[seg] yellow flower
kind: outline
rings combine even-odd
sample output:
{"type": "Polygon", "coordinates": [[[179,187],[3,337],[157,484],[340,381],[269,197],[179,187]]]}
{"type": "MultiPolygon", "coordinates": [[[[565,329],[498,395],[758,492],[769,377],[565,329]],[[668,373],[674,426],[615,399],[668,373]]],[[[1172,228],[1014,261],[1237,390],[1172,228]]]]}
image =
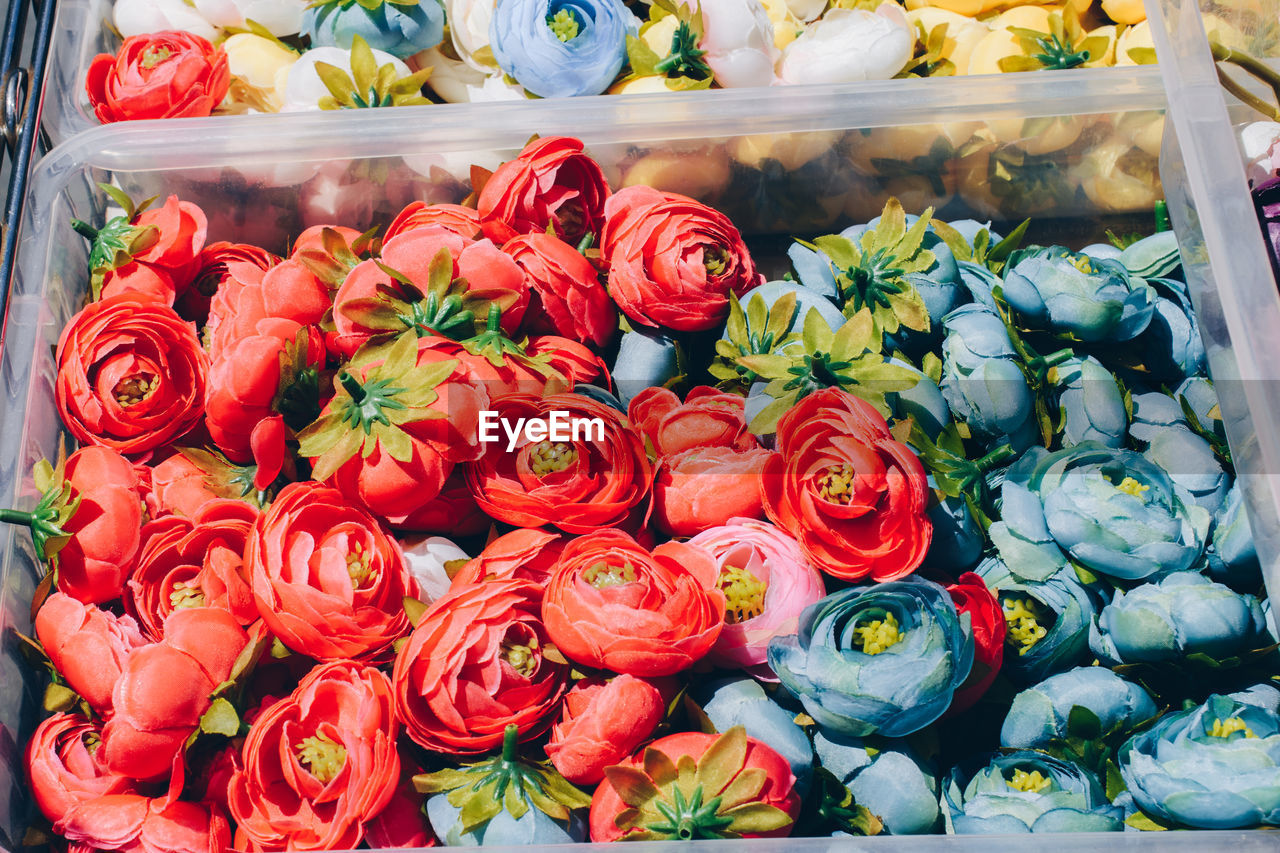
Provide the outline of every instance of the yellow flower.
{"type": "Polygon", "coordinates": [[[786,0],[762,0],[762,4],[773,26],[774,36],[774,46],[780,50],[784,48],[798,37],[804,31],[804,25],[793,14],[786,0]]]}
{"type": "Polygon", "coordinates": [[[736,161],[752,168],[758,167],[766,159],[777,160],[787,171],[793,171],[825,154],[840,142],[842,133],[835,131],[819,131],[806,133],[761,134],[736,137],[729,143],[731,154],[736,161]]]}
{"type": "Polygon", "coordinates": [[[1154,45],[1149,22],[1144,21],[1133,26],[1126,28],[1117,40],[1115,51],[1115,66],[1133,66],[1139,64],[1148,64],[1139,60],[1144,58],[1145,51],[1150,51],[1149,55],[1154,61],[1154,45]],[[1136,56],[1130,51],[1137,51],[1136,56]]]}
{"type": "Polygon", "coordinates": [[[626,173],[622,186],[647,185],[666,191],[679,193],[698,199],[705,199],[724,189],[730,181],[730,161],[722,147],[708,147],[699,150],[681,151],[657,151],[638,160],[626,173]]]}
{"type": "Polygon", "coordinates": [[[987,25],[970,17],[938,7],[924,6],[907,12],[908,19],[914,26],[918,24],[923,28],[926,35],[942,24],[946,26],[946,33],[940,58],[949,60],[954,64],[956,76],[967,74],[969,70],[970,60],[975,47],[991,31],[987,25]]]}
{"type": "Polygon", "coordinates": [[[228,58],[228,66],[233,79],[228,99],[237,107],[265,112],[276,112],[283,108],[288,71],[298,59],[298,55],[275,41],[250,33],[240,33],[231,36],[222,44],[228,58]]]}
{"type": "Polygon", "coordinates": [[[1142,0],[1101,0],[1101,9],[1111,20],[1119,24],[1132,25],[1146,21],[1146,13],[1142,0]]]}

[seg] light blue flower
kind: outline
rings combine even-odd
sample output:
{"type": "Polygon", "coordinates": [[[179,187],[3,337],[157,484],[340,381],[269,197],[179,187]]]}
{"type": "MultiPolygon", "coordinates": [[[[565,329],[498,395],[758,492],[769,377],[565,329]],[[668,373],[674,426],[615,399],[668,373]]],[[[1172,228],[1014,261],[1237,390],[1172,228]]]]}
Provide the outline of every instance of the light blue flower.
{"type": "Polygon", "coordinates": [[[931,439],[936,439],[938,435],[952,420],[951,411],[937,383],[913,365],[900,359],[890,358],[890,363],[908,370],[917,377],[916,385],[906,390],[890,392],[885,395],[886,403],[895,417],[900,420],[909,417],[922,428],[931,439]]]}
{"type": "Polygon", "coordinates": [[[882,821],[886,832],[893,835],[924,834],[934,832],[940,817],[937,778],[928,771],[905,742],[878,738],[865,740],[819,729],[814,736],[813,747],[823,768],[833,774],[848,790],[856,803],[865,807],[882,821]]]}
{"type": "Polygon", "coordinates": [[[545,99],[600,94],[608,88],[627,61],[626,36],[638,34],[639,20],[618,0],[497,0],[490,26],[490,41],[498,66],[529,91],[545,99]]]}
{"type": "Polygon", "coordinates": [[[1057,367],[1058,402],[1065,419],[1063,441],[1064,447],[1087,441],[1097,441],[1109,447],[1122,447],[1127,436],[1128,419],[1122,395],[1113,375],[1094,357],[1068,359],[1057,367]]]}
{"type": "Polygon", "coordinates": [[[678,374],[676,341],[666,335],[644,331],[630,331],[622,336],[617,357],[611,371],[619,399],[624,405],[628,405],[632,397],[649,387],[661,385],[678,374]]]}
{"type": "Polygon", "coordinates": [[[788,256],[798,279],[803,286],[831,300],[839,300],[840,296],[835,277],[830,261],[825,254],[805,246],[797,242],[793,242],[787,251],[788,256]]]}
{"type": "Polygon", "coordinates": [[[1183,283],[1164,279],[1152,279],[1147,282],[1153,286],[1158,294],[1151,323],[1139,338],[1144,354],[1143,363],[1153,378],[1173,383],[1203,372],[1205,368],[1205,350],[1195,313],[1183,283]]]}
{"type": "Polygon", "coordinates": [[[1084,662],[1088,652],[1089,627],[1095,614],[1095,604],[1090,594],[1067,569],[1042,581],[1017,578],[998,558],[987,558],[975,569],[1000,602],[1006,623],[1006,644],[1001,671],[1019,683],[1032,684],[1084,662]]]}
{"type": "Polygon", "coordinates": [[[967,289],[973,301],[983,306],[993,313],[997,311],[997,304],[993,295],[993,290],[998,287],[1003,288],[1003,280],[995,273],[983,265],[969,261],[960,261],[957,265],[963,283],[967,289]]]}
{"type": "Polygon", "coordinates": [[[1002,488],[1001,518],[988,532],[1005,562],[1025,574],[1023,562],[1042,563],[1033,576],[1044,577],[1056,570],[1053,546],[1089,571],[1124,580],[1140,580],[1159,573],[1187,570],[1200,559],[1206,543],[1210,517],[1161,467],[1135,451],[1108,448],[1093,441],[1052,453],[1032,449],[1009,470],[1002,488]]]}
{"type": "Polygon", "coordinates": [[[1157,713],[1157,708],[1147,691],[1103,667],[1093,666],[1072,669],[1053,676],[1015,695],[1001,730],[1000,745],[1006,748],[1042,749],[1068,737],[1068,721],[1073,708],[1077,706],[1088,710],[1097,718],[1104,734],[1119,725],[1128,728],[1152,719],[1157,713]]]}
{"type": "Polygon", "coordinates": [[[304,13],[302,32],[309,34],[313,47],[334,46],[347,50],[351,49],[354,36],[359,35],[373,48],[403,59],[440,44],[444,36],[445,12],[440,0],[421,0],[409,6],[383,2],[371,10],[354,0],[335,0],[323,5],[308,7],[304,13]]]}
{"type": "Polygon", "coordinates": [[[1221,508],[1231,482],[1231,478],[1207,441],[1184,426],[1172,426],[1148,434],[1148,445],[1142,454],[1166,471],[1175,484],[1186,491],[1194,503],[1212,514],[1221,508]]]}
{"type": "MultiPolygon", "coordinates": [[[[931,324],[935,326],[950,312],[968,300],[968,295],[962,281],[956,259],[950,248],[935,232],[930,221],[920,246],[934,255],[934,262],[923,271],[907,273],[903,276],[919,293],[929,314],[931,324]]],[[[840,235],[858,243],[866,231],[874,229],[881,222],[881,217],[875,217],[864,225],[858,225],[844,230],[840,235]]],[[[917,214],[906,214],[905,222],[908,229],[920,218],[917,214]]]]}
{"type": "Polygon", "coordinates": [[[1032,247],[1014,252],[1004,272],[1004,297],[1025,321],[1044,329],[1071,334],[1083,341],[1126,341],[1140,334],[1149,324],[1155,305],[1155,291],[1141,279],[1134,279],[1118,260],[1095,259],[1059,246],[1032,247]]]}
{"type": "Polygon", "coordinates": [[[1124,831],[1123,811],[1109,804],[1096,778],[1083,768],[1039,752],[1025,750],[993,756],[985,767],[966,780],[960,768],[955,768],[945,781],[943,803],[949,828],[956,834],[990,834],[1124,831]]]}
{"type": "Polygon", "coordinates": [[[1148,279],[1170,276],[1180,270],[1182,263],[1176,236],[1172,230],[1154,233],[1131,244],[1118,254],[1118,259],[1132,275],[1148,279]]]}
{"type": "Polygon", "coordinates": [[[1225,440],[1225,428],[1222,415],[1219,410],[1218,396],[1211,380],[1204,376],[1194,376],[1187,379],[1175,389],[1173,396],[1178,401],[1185,401],[1199,422],[1200,428],[1217,435],[1225,440]]]}
{"type": "MultiPolygon", "coordinates": [[[[933,531],[932,538],[925,562],[953,574],[957,575],[973,567],[981,557],[986,541],[980,526],[974,518],[964,497],[937,496],[937,500],[930,505],[927,512],[933,531]]],[[[931,474],[926,477],[931,489],[936,488],[936,482],[931,474]]]]}
{"type": "Polygon", "coordinates": [[[1260,602],[1252,595],[1238,593],[1195,572],[1175,572],[1156,582],[1144,584],[1126,592],[1117,592],[1112,601],[1100,611],[1090,631],[1090,647],[1099,658],[1112,665],[1123,663],[1177,661],[1191,654],[1205,654],[1218,660],[1270,644],[1260,602]]]}
{"type": "Polygon", "coordinates": [[[796,791],[803,797],[809,789],[813,774],[814,752],[806,733],[795,721],[795,713],[785,709],[774,701],[758,682],[748,677],[735,677],[698,685],[690,694],[718,731],[722,732],[741,724],[748,735],[769,745],[787,760],[796,779],[796,791]]]}
{"type": "Polygon", "coordinates": [[[574,811],[568,821],[560,821],[552,818],[536,807],[530,807],[520,819],[514,818],[505,807],[491,820],[468,833],[460,832],[460,809],[449,803],[445,794],[429,797],[426,802],[427,817],[437,837],[447,846],[488,847],[510,845],[516,846],[562,844],[586,841],[588,826],[580,813],[574,811]]]}
{"type": "Polygon", "coordinates": [[[1117,762],[1122,776],[1138,805],[1147,813],[1167,823],[1201,829],[1231,829],[1280,824],[1280,720],[1275,711],[1225,696],[1212,695],[1202,706],[1165,715],[1153,727],[1132,737],[1118,751],[1117,762]]]}
{"type": "Polygon", "coordinates": [[[1164,392],[1148,391],[1131,393],[1132,415],[1129,433],[1141,449],[1150,443],[1155,436],[1165,429],[1173,426],[1188,427],[1179,402],[1164,392]]]}
{"type": "Polygon", "coordinates": [[[1217,581],[1238,590],[1258,589],[1262,581],[1260,564],[1248,518],[1244,509],[1243,494],[1238,481],[1231,486],[1224,501],[1215,516],[1210,544],[1206,552],[1208,565],[1205,574],[1217,581]]]}
{"type": "Polygon", "coordinates": [[[954,691],[963,683],[972,666],[974,649],[968,614],[960,615],[944,588],[927,580],[911,579],[841,590],[806,608],[800,616],[797,634],[771,639],[768,651],[769,663],[786,690],[800,699],[806,711],[821,725],[839,733],[860,737],[875,733],[892,738],[916,732],[939,718],[949,707],[954,691]]]}
{"type": "Polygon", "coordinates": [[[977,303],[962,306],[944,317],[942,322],[946,335],[942,347],[943,359],[942,392],[952,412],[978,436],[992,439],[1006,437],[1015,449],[1024,449],[1033,443],[1037,434],[1032,393],[1018,364],[1016,353],[1001,318],[977,303]]]}

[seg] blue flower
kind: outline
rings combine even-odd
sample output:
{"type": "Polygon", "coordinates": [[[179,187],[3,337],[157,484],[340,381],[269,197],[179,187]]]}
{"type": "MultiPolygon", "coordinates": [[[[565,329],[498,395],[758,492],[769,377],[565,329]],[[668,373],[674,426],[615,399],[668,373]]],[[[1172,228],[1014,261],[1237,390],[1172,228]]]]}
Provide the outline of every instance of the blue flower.
{"type": "Polygon", "coordinates": [[[1147,691],[1103,667],[1092,666],[1072,669],[1052,676],[1017,694],[1014,698],[1001,730],[1000,746],[1008,748],[1042,749],[1068,737],[1068,722],[1072,709],[1077,706],[1089,710],[1099,720],[1102,732],[1108,732],[1118,725],[1128,728],[1156,717],[1157,708],[1147,691]]]}
{"type": "Polygon", "coordinates": [[[1155,291],[1141,279],[1133,278],[1119,260],[1097,259],[1057,246],[1047,248],[1032,247],[1014,252],[1004,272],[1004,297],[1023,319],[1041,328],[1071,334],[1084,341],[1130,340],[1146,329],[1155,307],[1155,291]]]}
{"type": "Polygon", "coordinates": [[[963,283],[967,289],[973,301],[985,307],[993,313],[997,311],[997,304],[993,295],[993,290],[997,287],[1003,288],[1003,281],[999,276],[984,265],[969,261],[960,261],[957,265],[963,283]]]}
{"type": "MultiPolygon", "coordinates": [[[[920,246],[934,255],[934,262],[925,270],[907,273],[903,276],[919,293],[927,309],[931,324],[936,325],[946,315],[966,301],[968,296],[961,277],[956,258],[950,248],[934,230],[931,221],[927,227],[920,246]]],[[[863,225],[853,226],[844,230],[841,235],[857,243],[865,232],[876,228],[882,218],[878,216],[863,225]]],[[[917,214],[906,214],[905,222],[908,229],[920,218],[917,214]]]]}
{"type": "Polygon", "coordinates": [[[1083,662],[1088,652],[1089,627],[1095,614],[1095,605],[1089,593],[1067,569],[1043,580],[1030,580],[1017,577],[998,558],[987,558],[975,570],[1000,601],[1006,624],[1006,646],[1001,670],[1019,683],[1035,683],[1083,662]]]}
{"type": "Polygon", "coordinates": [[[626,62],[626,37],[638,33],[639,20],[619,0],[498,0],[490,23],[490,41],[498,65],[528,91],[545,98],[600,94],[608,88],[626,62]]]}
{"type": "Polygon", "coordinates": [[[662,334],[642,331],[631,331],[622,336],[617,356],[611,372],[620,401],[626,406],[633,397],[646,388],[663,384],[678,373],[676,341],[662,334]]]}
{"type": "Polygon", "coordinates": [[[788,711],[771,699],[759,683],[748,677],[735,677],[700,685],[691,693],[691,698],[700,704],[704,713],[718,731],[723,732],[737,725],[744,726],[747,735],[768,744],[788,761],[796,778],[796,790],[802,797],[809,790],[813,775],[814,751],[805,732],[794,720],[794,712],[788,711]]]}
{"type": "Polygon", "coordinates": [[[887,833],[893,835],[926,834],[934,831],[940,816],[937,779],[923,765],[906,743],[878,738],[867,741],[820,729],[815,733],[813,745],[822,767],[834,775],[848,790],[856,803],[865,807],[881,820],[887,833]]]}
{"type": "Polygon", "coordinates": [[[1132,416],[1129,433],[1141,448],[1145,446],[1164,429],[1174,426],[1188,427],[1179,402],[1166,393],[1153,392],[1139,392],[1131,394],[1132,416]]]}
{"type": "Polygon", "coordinates": [[[1237,480],[1231,487],[1224,502],[1215,515],[1210,544],[1206,552],[1208,565],[1206,571],[1208,576],[1235,589],[1257,589],[1261,584],[1261,568],[1249,522],[1243,506],[1243,493],[1237,480]]]}
{"type": "Polygon", "coordinates": [[[1034,398],[1018,365],[1016,353],[1001,318],[979,304],[967,304],[949,313],[942,321],[946,335],[942,347],[943,357],[942,392],[952,411],[978,436],[991,438],[1004,437],[1017,449],[1024,449],[1034,442],[1037,433],[1034,414],[1034,398]]]}
{"type": "Polygon", "coordinates": [[[1123,810],[1109,804],[1096,778],[1081,767],[1038,752],[1027,750],[993,756],[987,765],[966,781],[959,767],[955,768],[944,783],[944,803],[948,825],[957,834],[987,834],[1124,831],[1123,810]]]}
{"type": "Polygon", "coordinates": [[[423,0],[413,5],[402,5],[384,2],[371,9],[350,0],[336,0],[327,4],[306,8],[303,21],[303,32],[309,34],[313,46],[335,46],[347,50],[351,49],[354,36],[359,35],[374,49],[383,51],[402,59],[440,44],[444,36],[445,12],[440,0],[423,0]]]}
{"type": "Polygon", "coordinates": [[[468,833],[461,833],[461,809],[449,803],[446,794],[429,797],[426,803],[427,817],[437,837],[447,846],[489,847],[511,845],[540,845],[565,844],[585,841],[587,834],[587,823],[578,812],[573,812],[567,822],[554,819],[536,807],[530,807],[520,819],[514,818],[505,807],[488,822],[468,833]]]}
{"type": "Polygon", "coordinates": [[[1087,441],[1097,441],[1110,447],[1122,447],[1127,436],[1128,419],[1122,395],[1113,375],[1095,357],[1069,359],[1057,367],[1058,402],[1065,418],[1063,442],[1065,447],[1087,441]]]}
{"type": "Polygon", "coordinates": [[[1158,465],[1135,451],[1108,448],[1095,442],[1087,442],[1050,454],[1034,448],[1010,468],[1002,488],[1001,517],[988,531],[1003,560],[1024,575],[1031,574],[1022,564],[1042,565],[1035,576],[1046,577],[1065,561],[1065,555],[1092,572],[1123,580],[1140,580],[1153,575],[1188,569],[1200,559],[1206,544],[1210,515],[1158,465]],[[1061,549],[1055,559],[1053,548],[1061,549]]]}
{"type": "Polygon", "coordinates": [[[1159,293],[1150,325],[1140,338],[1144,354],[1144,365],[1154,378],[1171,382],[1176,382],[1204,371],[1206,354],[1195,313],[1183,283],[1164,279],[1153,279],[1148,281],[1159,293]]]}
{"type": "Polygon", "coordinates": [[[960,616],[944,587],[916,578],[839,591],[810,606],[800,616],[797,635],[775,637],[768,646],[769,663],[786,689],[800,699],[806,711],[821,725],[839,733],[859,737],[875,733],[892,738],[916,732],[939,718],[950,705],[954,691],[965,681],[973,662],[973,639],[966,615],[960,616]]]}
{"type": "Polygon", "coordinates": [[[1142,454],[1165,470],[1176,485],[1186,490],[1193,502],[1210,513],[1216,513],[1224,503],[1231,479],[1208,441],[1184,426],[1177,425],[1149,432],[1147,439],[1148,445],[1142,454]]]}
{"type": "Polygon", "coordinates": [[[1175,572],[1157,582],[1141,585],[1127,592],[1117,592],[1112,601],[1101,610],[1090,633],[1090,647],[1103,661],[1113,665],[1121,663],[1175,661],[1196,652],[1220,659],[1269,644],[1264,617],[1258,599],[1251,595],[1238,593],[1195,572],[1175,572]]]}
{"type": "Polygon", "coordinates": [[[910,363],[892,357],[889,362],[915,374],[917,378],[916,385],[906,390],[885,393],[886,402],[895,417],[900,420],[910,417],[922,428],[931,439],[936,439],[938,435],[952,420],[950,409],[937,383],[910,363]]]}
{"type": "Polygon", "coordinates": [[[1165,715],[1151,728],[1129,739],[1116,754],[1119,770],[1138,806],[1154,817],[1168,823],[1203,829],[1231,829],[1280,824],[1280,720],[1275,711],[1225,696],[1213,695],[1202,706],[1165,715]]]}
{"type": "MultiPolygon", "coordinates": [[[[985,542],[981,528],[974,518],[964,498],[939,495],[935,492],[937,499],[926,511],[933,529],[933,536],[926,557],[926,564],[940,568],[950,573],[957,575],[969,569],[977,563],[981,557],[985,542]]],[[[930,489],[936,489],[936,482],[932,475],[927,475],[930,489]]]]}
{"type": "Polygon", "coordinates": [[[834,273],[830,261],[825,254],[805,246],[797,242],[793,242],[787,252],[798,279],[803,286],[831,300],[838,300],[840,296],[834,273]]]}

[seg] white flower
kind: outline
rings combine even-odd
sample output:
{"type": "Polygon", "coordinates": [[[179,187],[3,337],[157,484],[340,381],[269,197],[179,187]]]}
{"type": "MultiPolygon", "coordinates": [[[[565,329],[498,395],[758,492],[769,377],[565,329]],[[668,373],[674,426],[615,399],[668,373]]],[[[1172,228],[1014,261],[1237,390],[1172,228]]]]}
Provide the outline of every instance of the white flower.
{"type": "Polygon", "coordinates": [[[491,71],[497,67],[496,61],[482,62],[473,55],[490,45],[489,32],[496,0],[444,0],[444,4],[452,42],[457,55],[468,65],[478,71],[491,71]]]}
{"type": "Polygon", "coordinates": [[[402,542],[404,554],[411,573],[417,581],[423,601],[428,604],[441,597],[449,591],[451,580],[444,564],[455,560],[470,560],[469,555],[447,538],[434,536],[413,540],[406,540],[402,542]]]}
{"type": "Polygon", "coordinates": [[[1274,175],[1280,166],[1280,124],[1268,121],[1258,121],[1245,126],[1240,132],[1240,140],[1246,162],[1246,175],[1251,185],[1268,179],[1274,175]]]}
{"type": "Polygon", "coordinates": [[[809,28],[783,51],[778,70],[780,81],[790,84],[823,84],[890,79],[901,70],[912,56],[915,38],[904,12],[897,4],[882,3],[875,13],[860,9],[833,9],[809,28]]]}
{"type": "Polygon", "coordinates": [[[526,99],[523,88],[517,84],[507,82],[499,69],[489,73],[476,70],[470,65],[448,57],[437,48],[433,48],[418,55],[416,62],[420,67],[430,67],[432,71],[427,83],[433,91],[446,101],[452,103],[505,101],[526,99]]]}
{"type": "MultiPolygon", "coordinates": [[[[308,51],[289,68],[282,112],[320,110],[319,102],[331,94],[324,84],[315,68],[316,62],[323,62],[336,66],[352,76],[350,51],[335,47],[319,47],[308,51]]],[[[397,77],[409,76],[412,72],[404,62],[389,54],[375,49],[372,53],[378,67],[391,63],[395,69],[397,77]]]]}
{"type": "Polygon", "coordinates": [[[117,0],[113,10],[113,23],[123,37],[128,37],[169,30],[181,30],[213,41],[219,37],[220,29],[209,22],[194,8],[182,0],[117,0]]]}
{"type": "Polygon", "coordinates": [[[301,30],[303,15],[306,5],[305,0],[194,0],[195,9],[206,19],[217,26],[227,28],[245,28],[247,21],[252,20],[277,37],[296,34],[301,30]]]}
{"type": "Polygon", "coordinates": [[[716,83],[723,87],[751,87],[772,85],[775,81],[773,66],[778,54],[774,44],[773,26],[765,9],[759,0],[700,0],[704,31],[699,47],[707,52],[702,58],[712,70],[716,83]]]}

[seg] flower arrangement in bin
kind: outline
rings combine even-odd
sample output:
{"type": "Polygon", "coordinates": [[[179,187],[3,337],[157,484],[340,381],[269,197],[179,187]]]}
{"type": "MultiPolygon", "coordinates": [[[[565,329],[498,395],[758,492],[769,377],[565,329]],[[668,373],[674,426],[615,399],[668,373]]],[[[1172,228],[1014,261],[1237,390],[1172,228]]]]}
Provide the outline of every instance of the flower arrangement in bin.
{"type": "Polygon", "coordinates": [[[27,838],[106,850],[275,850],[870,834],[1091,831],[1277,825],[1279,697],[1274,629],[1203,354],[1169,320],[1194,321],[1175,243],[1166,232],[1074,249],[1031,244],[1026,222],[1002,237],[989,224],[910,214],[894,199],[869,223],[795,242],[782,279],[725,215],[690,198],[641,186],[614,191],[577,139],[542,138],[477,183],[465,205],[412,203],[379,233],[333,223],[304,230],[288,248],[207,242],[204,212],[187,200],[137,204],[108,187],[120,213],[101,227],[76,226],[90,241],[85,303],[58,340],[55,404],[79,449],[36,465],[25,509],[0,514],[26,527],[46,571],[31,602],[34,630],[24,646],[47,677],[44,720],[24,747],[37,817],[27,838]]]}
{"type": "Polygon", "coordinates": [[[84,84],[92,108],[100,122],[234,113],[380,107],[427,102],[489,101],[766,86],[826,84],[885,79],[1154,63],[1154,51],[1141,3],[1085,0],[1059,9],[999,3],[916,0],[854,3],[849,0],[539,0],[232,0],[114,0],[111,19],[124,40],[115,54],[100,54],[92,61],[84,84]]]}

